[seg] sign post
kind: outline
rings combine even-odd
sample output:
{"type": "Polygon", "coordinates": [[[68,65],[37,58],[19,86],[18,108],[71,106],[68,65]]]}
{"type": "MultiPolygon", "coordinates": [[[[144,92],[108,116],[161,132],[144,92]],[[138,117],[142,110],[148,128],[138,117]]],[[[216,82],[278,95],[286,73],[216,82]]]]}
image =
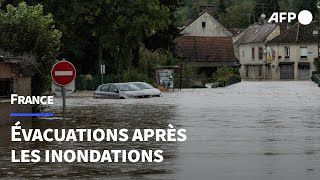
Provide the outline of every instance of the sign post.
{"type": "Polygon", "coordinates": [[[52,85],[52,90],[56,95],[61,96],[62,96],[63,100],[63,120],[65,120],[66,106],[66,96],[71,94],[75,89],[75,85],[74,81],[76,76],[76,72],[75,68],[73,64],[67,61],[60,61],[54,65],[52,69],[51,74],[53,80],[52,85]],[[65,92],[69,90],[69,93],[65,92]]]}
{"type": "Polygon", "coordinates": [[[102,84],[104,84],[103,77],[104,79],[105,69],[105,65],[101,65],[101,70],[102,80],[102,84]]]}

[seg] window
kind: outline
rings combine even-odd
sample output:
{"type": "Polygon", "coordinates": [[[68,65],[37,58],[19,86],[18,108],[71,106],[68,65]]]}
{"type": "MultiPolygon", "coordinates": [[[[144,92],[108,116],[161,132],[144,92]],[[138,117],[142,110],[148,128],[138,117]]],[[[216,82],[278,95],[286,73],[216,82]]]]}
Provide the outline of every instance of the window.
{"type": "Polygon", "coordinates": [[[249,76],[249,66],[245,66],[246,76],[247,79],[249,76]]]}
{"type": "Polygon", "coordinates": [[[289,46],[285,46],[284,48],[284,52],[285,58],[289,58],[290,56],[290,47],[289,46]]]}
{"type": "Polygon", "coordinates": [[[110,85],[105,85],[101,87],[100,91],[108,92],[109,90],[110,85]]]}
{"type": "Polygon", "coordinates": [[[206,22],[202,22],[202,28],[205,28],[206,26],[206,22]]]}
{"type": "Polygon", "coordinates": [[[307,58],[308,54],[308,52],[307,47],[300,47],[300,57],[303,58],[307,58]]]}
{"type": "Polygon", "coordinates": [[[0,79],[0,97],[10,97],[10,95],[12,92],[12,80],[10,79],[0,79]]]}
{"type": "Polygon", "coordinates": [[[242,51],[242,57],[245,57],[245,53],[246,52],[242,51]]]}
{"type": "Polygon", "coordinates": [[[110,87],[110,92],[114,92],[118,91],[117,87],[113,85],[110,87]]]}
{"type": "Polygon", "coordinates": [[[256,59],[255,58],[255,48],[252,48],[252,60],[256,59]]]}
{"type": "Polygon", "coordinates": [[[259,77],[262,77],[262,66],[259,66],[259,77]]]}
{"type": "Polygon", "coordinates": [[[259,60],[262,60],[263,58],[263,48],[261,47],[259,47],[259,60]]]}

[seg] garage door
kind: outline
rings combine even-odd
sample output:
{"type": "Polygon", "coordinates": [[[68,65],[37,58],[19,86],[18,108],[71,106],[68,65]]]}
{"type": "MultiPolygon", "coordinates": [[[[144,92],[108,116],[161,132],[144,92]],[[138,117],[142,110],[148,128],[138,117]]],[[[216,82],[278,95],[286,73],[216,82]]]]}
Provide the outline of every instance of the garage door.
{"type": "Polygon", "coordinates": [[[280,68],[280,79],[289,80],[295,79],[294,78],[294,64],[291,64],[287,65],[281,65],[280,68]]]}
{"type": "Polygon", "coordinates": [[[300,66],[299,69],[299,79],[302,80],[309,80],[310,78],[310,71],[309,67],[305,66],[300,66]]]}

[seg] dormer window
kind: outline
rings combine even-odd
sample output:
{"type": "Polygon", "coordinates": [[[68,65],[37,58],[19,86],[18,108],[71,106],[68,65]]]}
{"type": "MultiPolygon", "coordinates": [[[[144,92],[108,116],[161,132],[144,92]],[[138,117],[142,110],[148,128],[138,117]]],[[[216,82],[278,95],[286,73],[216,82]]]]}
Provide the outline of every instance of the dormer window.
{"type": "Polygon", "coordinates": [[[202,28],[205,28],[206,26],[206,22],[202,22],[202,28]]]}

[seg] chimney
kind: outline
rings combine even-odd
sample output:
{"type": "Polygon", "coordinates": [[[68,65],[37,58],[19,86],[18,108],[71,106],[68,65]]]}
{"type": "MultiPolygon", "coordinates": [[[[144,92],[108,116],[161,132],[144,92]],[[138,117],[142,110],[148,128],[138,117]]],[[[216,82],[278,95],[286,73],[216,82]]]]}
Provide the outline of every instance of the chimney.
{"type": "Polygon", "coordinates": [[[204,11],[205,11],[211,15],[211,16],[215,16],[216,15],[215,11],[216,13],[215,6],[213,5],[203,5],[198,7],[200,7],[200,13],[204,11]]]}
{"type": "Polygon", "coordinates": [[[279,23],[280,30],[280,34],[282,34],[287,31],[288,27],[288,23],[286,21],[282,21],[284,22],[279,23]]]}

